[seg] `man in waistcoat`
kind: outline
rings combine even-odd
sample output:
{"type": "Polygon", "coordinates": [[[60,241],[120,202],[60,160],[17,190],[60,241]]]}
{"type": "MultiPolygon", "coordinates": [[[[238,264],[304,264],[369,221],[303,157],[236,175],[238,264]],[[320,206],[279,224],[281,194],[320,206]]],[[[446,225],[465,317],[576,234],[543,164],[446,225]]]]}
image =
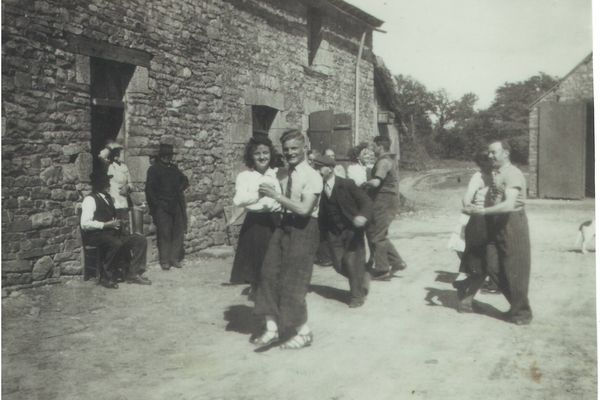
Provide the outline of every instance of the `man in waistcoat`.
{"type": "Polygon", "coordinates": [[[399,201],[398,179],[394,161],[390,152],[391,140],[384,136],[378,136],[374,138],[373,150],[377,158],[371,172],[371,178],[363,184],[373,202],[373,220],[367,228],[367,237],[372,255],[371,265],[373,262],[372,273],[374,280],[390,280],[395,272],[406,268],[406,264],[400,256],[392,243],[388,240],[388,230],[397,212],[399,201]]]}
{"type": "Polygon", "coordinates": [[[187,228],[187,218],[184,192],[189,186],[189,180],[172,161],[174,154],[172,145],[161,143],[159,149],[157,160],[148,168],[145,191],[149,210],[157,229],[157,240],[160,268],[168,271],[171,267],[180,268],[184,253],[183,249],[184,235],[187,228]]]}
{"type": "Polygon", "coordinates": [[[96,171],[90,175],[92,191],[82,202],[82,210],[80,222],[84,244],[98,247],[101,255],[101,269],[99,273],[99,283],[108,288],[118,288],[116,277],[118,267],[123,267],[125,274],[125,281],[130,283],[150,285],[151,281],[142,276],[146,268],[146,256],[147,242],[145,237],[137,234],[128,234],[122,231],[120,221],[117,217],[113,201],[108,192],[110,188],[110,176],[104,171],[96,171]]]}
{"type": "MultiPolygon", "coordinates": [[[[504,141],[494,141],[488,145],[488,155],[494,166],[493,183],[488,192],[491,197],[489,201],[490,205],[480,209],[470,206],[464,207],[463,212],[469,215],[485,215],[491,242],[487,247],[488,257],[497,257],[498,271],[492,270],[487,272],[497,284],[499,288],[510,304],[510,308],[505,316],[507,321],[520,325],[525,325],[530,323],[532,319],[532,311],[529,303],[528,292],[531,266],[530,243],[528,221],[525,211],[526,181],[522,171],[512,164],[510,160],[510,146],[504,141]]],[[[459,291],[459,311],[469,311],[472,307],[471,301],[479,287],[471,287],[459,291]]],[[[480,285],[481,281],[472,285],[480,285]]]]}
{"type": "Polygon", "coordinates": [[[282,349],[299,349],[311,345],[313,336],[308,324],[306,297],[312,274],[314,257],[319,243],[319,229],[318,225],[319,197],[323,189],[323,182],[320,174],[307,163],[304,150],[305,142],[304,134],[297,130],[290,130],[283,133],[280,140],[282,145],[283,153],[288,165],[288,176],[281,183],[284,190],[282,194],[269,184],[264,183],[259,186],[259,194],[270,197],[279,202],[284,210],[280,226],[276,228],[270,240],[261,271],[261,279],[256,296],[254,313],[265,318],[265,331],[259,336],[251,339],[252,343],[258,346],[265,346],[280,340],[280,331],[291,330],[292,336],[280,345],[282,349]]]}
{"type": "Polygon", "coordinates": [[[349,307],[354,308],[362,306],[368,293],[370,277],[365,268],[365,252],[364,230],[372,213],[372,203],[370,199],[362,189],[358,188],[352,180],[336,176],[334,169],[336,165],[335,160],[327,156],[316,156],[313,162],[314,168],[318,170],[323,179],[324,187],[319,206],[319,223],[331,253],[335,270],[339,273],[348,278],[350,286],[350,298],[349,307]]]}

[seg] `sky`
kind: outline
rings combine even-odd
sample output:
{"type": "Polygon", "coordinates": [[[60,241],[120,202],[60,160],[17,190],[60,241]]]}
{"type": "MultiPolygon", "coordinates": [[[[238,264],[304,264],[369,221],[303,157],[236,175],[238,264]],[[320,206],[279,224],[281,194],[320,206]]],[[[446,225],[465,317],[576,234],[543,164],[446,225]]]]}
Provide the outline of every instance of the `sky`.
{"type": "Polygon", "coordinates": [[[430,90],[445,89],[454,100],[468,92],[474,92],[479,98],[475,108],[487,108],[494,99],[495,89],[507,82],[523,81],[541,71],[554,76],[563,77],[592,51],[592,9],[591,0],[345,0],[385,22],[381,27],[386,33],[373,32],[373,51],[382,58],[392,74],[409,75],[422,83],[430,90]]]}

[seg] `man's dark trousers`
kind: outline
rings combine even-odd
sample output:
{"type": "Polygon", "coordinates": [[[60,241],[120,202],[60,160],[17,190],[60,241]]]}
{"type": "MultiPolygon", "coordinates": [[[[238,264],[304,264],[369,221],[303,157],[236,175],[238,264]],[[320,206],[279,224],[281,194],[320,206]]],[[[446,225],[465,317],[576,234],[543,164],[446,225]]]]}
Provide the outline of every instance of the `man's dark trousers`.
{"type": "Polygon", "coordinates": [[[170,211],[158,206],[155,212],[154,221],[157,228],[157,242],[159,253],[159,261],[161,265],[173,265],[181,261],[183,253],[183,246],[185,230],[185,217],[180,207],[176,206],[170,211]]]}
{"type": "Polygon", "coordinates": [[[261,279],[256,296],[254,313],[261,316],[268,315],[276,317],[278,321],[278,325],[284,329],[298,327],[307,322],[307,313],[306,296],[312,275],[314,255],[319,244],[319,226],[316,218],[298,216],[289,213],[283,217],[280,227],[276,228],[270,240],[261,271],[261,279]]]}
{"type": "Polygon", "coordinates": [[[117,268],[123,265],[129,265],[126,272],[128,276],[133,276],[141,274],[146,270],[146,256],[147,242],[144,236],[137,234],[122,234],[116,230],[108,229],[95,231],[87,232],[84,240],[87,245],[97,246],[103,256],[103,269],[100,273],[100,279],[115,280],[115,276],[117,268]]]}
{"type": "Polygon", "coordinates": [[[508,314],[509,318],[520,319],[531,319],[532,313],[529,302],[528,294],[531,266],[530,243],[528,221],[524,210],[498,216],[494,218],[495,243],[498,255],[499,267],[499,287],[511,305],[508,314]]]}
{"type": "Polygon", "coordinates": [[[333,266],[336,271],[349,279],[351,295],[352,299],[362,299],[367,295],[364,281],[365,275],[365,256],[364,231],[359,229],[344,229],[341,233],[336,233],[329,231],[326,234],[329,247],[332,256],[333,266]]]}
{"type": "Polygon", "coordinates": [[[387,272],[391,267],[399,269],[402,269],[403,261],[393,245],[388,238],[388,230],[390,225],[394,219],[398,205],[398,198],[396,194],[388,193],[378,193],[373,202],[373,222],[368,225],[367,230],[367,238],[373,254],[371,256],[374,260],[375,265],[374,270],[383,272],[387,272]]]}

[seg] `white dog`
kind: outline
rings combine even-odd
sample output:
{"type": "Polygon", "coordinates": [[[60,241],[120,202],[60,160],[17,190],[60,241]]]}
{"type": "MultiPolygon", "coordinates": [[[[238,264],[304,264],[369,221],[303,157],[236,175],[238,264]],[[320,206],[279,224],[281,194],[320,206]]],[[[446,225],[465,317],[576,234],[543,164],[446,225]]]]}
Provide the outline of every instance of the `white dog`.
{"type": "Polygon", "coordinates": [[[581,253],[586,254],[588,249],[591,245],[595,243],[595,219],[583,222],[580,226],[575,245],[581,249],[581,253]]]}

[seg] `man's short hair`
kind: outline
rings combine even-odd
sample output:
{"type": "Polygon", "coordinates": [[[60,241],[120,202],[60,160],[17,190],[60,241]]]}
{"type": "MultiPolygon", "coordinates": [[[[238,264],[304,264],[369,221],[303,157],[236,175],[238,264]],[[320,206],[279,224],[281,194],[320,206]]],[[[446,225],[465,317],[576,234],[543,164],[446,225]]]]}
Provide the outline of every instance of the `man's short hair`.
{"type": "Polygon", "coordinates": [[[487,144],[490,145],[494,143],[500,143],[503,149],[511,153],[511,146],[509,142],[507,140],[503,139],[493,139],[487,144]]]}
{"type": "Polygon", "coordinates": [[[391,141],[388,137],[379,135],[381,136],[376,136],[373,140],[374,143],[381,146],[387,151],[389,151],[391,146],[391,141]]]}
{"type": "Polygon", "coordinates": [[[295,129],[291,129],[284,132],[280,138],[280,141],[282,145],[286,142],[290,140],[301,140],[305,144],[305,140],[304,136],[299,130],[295,129]]]}

